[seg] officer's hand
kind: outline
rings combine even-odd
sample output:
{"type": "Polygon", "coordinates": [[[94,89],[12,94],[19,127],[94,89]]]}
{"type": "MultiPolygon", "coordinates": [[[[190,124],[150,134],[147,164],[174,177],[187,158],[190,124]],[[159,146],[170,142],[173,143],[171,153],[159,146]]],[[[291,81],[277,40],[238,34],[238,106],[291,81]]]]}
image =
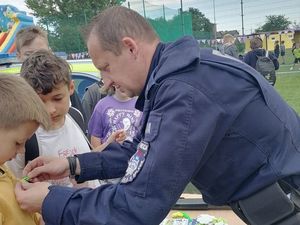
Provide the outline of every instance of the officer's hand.
{"type": "Polygon", "coordinates": [[[51,180],[61,179],[69,176],[70,173],[68,160],[65,158],[52,157],[40,156],[27,164],[23,171],[23,175],[28,176],[32,182],[44,181],[46,180],[53,179],[51,180]]]}
{"type": "Polygon", "coordinates": [[[21,209],[25,210],[29,212],[40,212],[41,210],[42,204],[49,191],[48,186],[49,188],[50,184],[45,182],[30,183],[24,182],[20,182],[16,184],[15,191],[16,198],[21,208],[21,209]]]}

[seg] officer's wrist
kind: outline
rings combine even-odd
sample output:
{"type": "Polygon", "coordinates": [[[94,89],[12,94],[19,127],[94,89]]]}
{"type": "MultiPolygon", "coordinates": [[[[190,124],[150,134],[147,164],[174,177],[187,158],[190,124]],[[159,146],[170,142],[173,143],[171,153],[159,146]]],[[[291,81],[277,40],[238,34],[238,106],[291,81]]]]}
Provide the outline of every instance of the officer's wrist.
{"type": "Polygon", "coordinates": [[[75,176],[80,174],[80,164],[77,156],[75,155],[76,156],[71,156],[67,157],[68,164],[69,168],[69,177],[73,179],[75,178],[75,176]]]}
{"type": "Polygon", "coordinates": [[[80,163],[78,157],[76,157],[76,166],[75,175],[80,175],[81,170],[80,165],[80,163]]]}

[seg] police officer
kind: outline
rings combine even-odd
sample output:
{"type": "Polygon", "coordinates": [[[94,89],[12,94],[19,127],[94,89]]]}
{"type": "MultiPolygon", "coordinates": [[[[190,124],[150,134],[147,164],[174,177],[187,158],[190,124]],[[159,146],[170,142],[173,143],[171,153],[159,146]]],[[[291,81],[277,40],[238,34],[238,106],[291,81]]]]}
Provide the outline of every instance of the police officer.
{"type": "Polygon", "coordinates": [[[282,99],[268,82],[252,68],[242,62],[209,49],[199,49],[197,41],[191,37],[184,37],[173,43],[163,44],[143,17],[131,10],[123,7],[113,7],[103,11],[94,18],[85,32],[89,53],[95,66],[100,70],[106,86],[116,85],[130,96],[139,96],[136,107],[143,111],[140,132],[132,142],[126,142],[121,145],[114,143],[110,145],[101,153],[95,152],[79,155],[65,159],[58,159],[41,157],[34,160],[25,167],[25,173],[34,181],[60,178],[70,176],[81,182],[88,180],[123,177],[119,184],[102,186],[96,189],[75,189],[51,185],[45,182],[17,184],[16,195],[22,209],[30,211],[41,211],[46,224],[102,224],[155,225],[162,221],[190,181],[200,190],[206,202],[216,205],[229,204],[242,219],[249,224],[299,224],[299,216],[293,202],[300,184],[300,126],[299,117],[282,99]]]}

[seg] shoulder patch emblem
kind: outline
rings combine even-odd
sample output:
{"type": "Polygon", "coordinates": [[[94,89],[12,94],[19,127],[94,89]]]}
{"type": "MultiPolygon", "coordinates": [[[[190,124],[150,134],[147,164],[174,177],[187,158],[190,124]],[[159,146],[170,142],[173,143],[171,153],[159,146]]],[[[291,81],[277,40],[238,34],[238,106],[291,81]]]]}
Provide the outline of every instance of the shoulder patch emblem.
{"type": "Polygon", "coordinates": [[[129,161],[125,176],[121,179],[121,183],[128,183],[133,181],[141,169],[145,161],[146,157],[149,147],[149,143],[144,141],[142,141],[138,144],[136,153],[133,155],[129,161]]]}

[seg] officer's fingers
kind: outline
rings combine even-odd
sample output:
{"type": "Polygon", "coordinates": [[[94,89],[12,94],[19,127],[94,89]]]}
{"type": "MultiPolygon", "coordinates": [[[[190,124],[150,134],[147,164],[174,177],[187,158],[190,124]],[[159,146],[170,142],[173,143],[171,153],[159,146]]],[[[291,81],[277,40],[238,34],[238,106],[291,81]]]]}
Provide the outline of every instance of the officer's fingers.
{"type": "Polygon", "coordinates": [[[29,161],[28,163],[23,170],[23,174],[24,176],[28,175],[28,173],[32,171],[34,168],[44,165],[44,162],[42,158],[40,157],[37,158],[32,161],[29,161]]]}
{"type": "Polygon", "coordinates": [[[47,166],[44,165],[44,166],[37,167],[30,171],[27,175],[29,178],[33,179],[34,182],[38,181],[42,181],[46,179],[46,178],[50,176],[47,174],[47,170],[48,170],[47,166]]]}
{"type": "Polygon", "coordinates": [[[30,179],[30,182],[34,183],[39,182],[46,181],[51,179],[49,174],[44,173],[39,175],[38,176],[30,179]]]}
{"type": "Polygon", "coordinates": [[[15,186],[15,191],[16,193],[20,193],[23,189],[21,182],[17,182],[15,186]]]}
{"type": "Polygon", "coordinates": [[[18,202],[21,206],[23,197],[25,194],[25,190],[24,190],[21,182],[17,182],[19,183],[16,183],[15,190],[15,194],[17,202],[18,202]]]}
{"type": "Polygon", "coordinates": [[[33,185],[33,184],[26,182],[22,182],[20,183],[21,185],[22,190],[26,190],[30,189],[33,185]]]}

